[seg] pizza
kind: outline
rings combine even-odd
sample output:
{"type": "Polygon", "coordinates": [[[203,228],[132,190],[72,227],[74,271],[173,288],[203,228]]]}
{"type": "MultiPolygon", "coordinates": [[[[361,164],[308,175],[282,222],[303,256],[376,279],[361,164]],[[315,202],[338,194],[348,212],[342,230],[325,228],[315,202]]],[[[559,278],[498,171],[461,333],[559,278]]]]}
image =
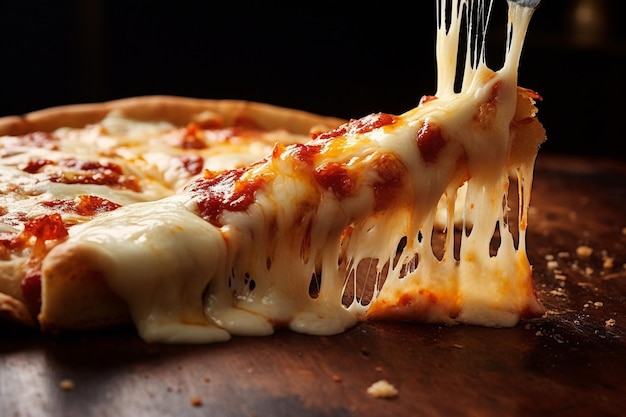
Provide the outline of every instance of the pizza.
{"type": "Polygon", "coordinates": [[[437,93],[423,97],[418,106],[400,115],[377,113],[346,121],[260,103],[158,96],[133,98],[98,104],[67,106],[0,120],[0,318],[51,333],[100,329],[132,323],[146,342],[201,343],[224,341],[235,335],[269,335],[279,328],[315,335],[337,334],[364,320],[409,320],[434,323],[509,326],[545,312],[533,289],[532,270],[525,248],[534,161],[546,132],[536,117],[538,94],[516,84],[522,44],[534,8],[509,1],[509,34],[504,65],[497,72],[486,66],[478,25],[469,25],[467,54],[461,81],[456,75],[461,23],[484,13],[485,5],[461,1],[439,4],[437,38],[437,93]]]}

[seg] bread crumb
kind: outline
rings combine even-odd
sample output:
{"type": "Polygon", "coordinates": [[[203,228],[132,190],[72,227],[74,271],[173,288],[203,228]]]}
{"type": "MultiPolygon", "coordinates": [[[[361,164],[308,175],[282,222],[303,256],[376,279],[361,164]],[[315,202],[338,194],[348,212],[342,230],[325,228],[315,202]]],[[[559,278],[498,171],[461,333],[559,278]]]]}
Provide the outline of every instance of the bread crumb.
{"type": "Polygon", "coordinates": [[[196,396],[195,396],[190,399],[191,406],[198,407],[202,405],[202,400],[200,397],[196,396]]]}
{"type": "Polygon", "coordinates": [[[608,327],[612,327],[616,324],[616,320],[611,318],[605,321],[605,326],[608,327]]]}
{"type": "Polygon", "coordinates": [[[603,261],[603,268],[608,269],[612,269],[614,266],[614,260],[612,257],[608,257],[608,255],[603,261]]]}
{"type": "Polygon", "coordinates": [[[625,235],[626,235],[626,227],[623,227],[622,230],[622,234],[625,235]]]}
{"type": "Polygon", "coordinates": [[[568,258],[570,257],[570,253],[565,251],[560,251],[562,252],[558,252],[557,256],[560,258],[568,258]]]}
{"type": "Polygon", "coordinates": [[[206,374],[203,378],[204,382],[208,382],[206,383],[210,382],[210,377],[207,375],[206,374]]]}
{"type": "Polygon", "coordinates": [[[558,287],[554,289],[550,291],[549,290],[549,294],[554,296],[561,297],[565,297],[566,295],[564,288],[558,287]]]}
{"type": "Polygon", "coordinates": [[[599,302],[595,302],[592,304],[596,307],[603,307],[603,302],[597,301],[599,302]]]}
{"type": "Polygon", "coordinates": [[[332,380],[337,383],[342,382],[342,380],[341,376],[340,376],[336,374],[335,373],[332,377],[332,380]]]}
{"type": "Polygon", "coordinates": [[[554,260],[554,255],[550,254],[546,254],[548,255],[545,255],[545,260],[549,262],[554,260]]]}
{"type": "Polygon", "coordinates": [[[562,274],[557,274],[559,273],[555,274],[555,279],[561,281],[565,281],[567,280],[567,276],[562,274]]]}
{"type": "Polygon", "coordinates": [[[576,253],[580,258],[587,258],[591,256],[594,250],[590,247],[585,245],[582,245],[578,247],[577,246],[576,253]]]}
{"type": "Polygon", "coordinates": [[[73,380],[69,379],[62,379],[59,384],[60,388],[64,391],[71,391],[75,388],[75,384],[73,380]]]}
{"type": "Polygon", "coordinates": [[[539,337],[543,336],[543,333],[541,331],[537,331],[535,334],[535,336],[539,337]]]}
{"type": "Polygon", "coordinates": [[[387,381],[383,379],[378,381],[374,383],[367,389],[367,393],[372,396],[378,398],[393,398],[398,396],[398,390],[391,384],[387,381]]]}
{"type": "Polygon", "coordinates": [[[558,268],[558,262],[553,260],[547,262],[547,268],[551,270],[558,268]]]}

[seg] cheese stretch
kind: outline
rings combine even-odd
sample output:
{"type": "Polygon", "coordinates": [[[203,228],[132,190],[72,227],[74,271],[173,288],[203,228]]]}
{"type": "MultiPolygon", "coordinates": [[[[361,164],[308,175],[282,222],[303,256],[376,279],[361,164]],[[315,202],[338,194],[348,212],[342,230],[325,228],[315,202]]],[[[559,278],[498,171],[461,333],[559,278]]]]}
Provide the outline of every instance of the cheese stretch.
{"type": "Polygon", "coordinates": [[[544,310],[533,292],[531,268],[526,254],[525,237],[534,159],[545,132],[535,117],[534,93],[517,87],[517,72],[523,41],[533,10],[509,3],[509,35],[504,66],[496,72],[486,67],[480,33],[470,29],[468,53],[460,89],[454,88],[462,17],[488,14],[490,8],[482,2],[453,1],[450,10],[440,1],[437,37],[438,86],[436,94],[400,116],[379,114],[352,121],[333,131],[322,133],[306,143],[276,144],[269,155],[242,168],[208,171],[187,184],[180,192],[155,200],[128,204],[69,230],[69,238],[50,252],[42,264],[42,283],[62,273],[70,253],[72,262],[101,274],[113,291],[127,303],[134,322],[145,341],[197,343],[224,341],[235,335],[267,335],[282,327],[309,334],[326,335],[341,332],[363,319],[391,318],[441,323],[464,323],[491,326],[513,326],[522,318],[539,314],[544,310]],[[438,207],[446,209],[442,248],[433,249],[440,232],[435,223],[438,207]],[[509,192],[518,210],[510,211],[509,192]]]}

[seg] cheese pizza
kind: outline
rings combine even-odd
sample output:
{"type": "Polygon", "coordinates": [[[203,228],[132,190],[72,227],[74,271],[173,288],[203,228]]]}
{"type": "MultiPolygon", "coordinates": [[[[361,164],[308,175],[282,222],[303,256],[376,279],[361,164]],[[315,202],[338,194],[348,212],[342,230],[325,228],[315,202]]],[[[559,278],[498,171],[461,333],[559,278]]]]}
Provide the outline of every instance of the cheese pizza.
{"type": "Polygon", "coordinates": [[[53,333],[102,328],[132,322],[147,342],[204,343],[228,340],[233,335],[270,335],[277,327],[320,336],[342,332],[362,320],[391,319],[513,327],[520,319],[541,315],[545,310],[535,295],[525,242],[534,162],[545,132],[536,117],[537,93],[517,86],[517,73],[523,41],[534,8],[509,1],[509,27],[505,62],[497,72],[485,65],[484,36],[471,21],[490,14],[485,2],[441,1],[438,12],[437,48],[438,82],[436,94],[422,98],[418,106],[400,115],[377,113],[347,122],[257,103],[150,97],[37,112],[26,117],[1,119],[0,264],[0,316],[53,333]],[[462,21],[470,22],[462,82],[456,77],[462,21]]]}

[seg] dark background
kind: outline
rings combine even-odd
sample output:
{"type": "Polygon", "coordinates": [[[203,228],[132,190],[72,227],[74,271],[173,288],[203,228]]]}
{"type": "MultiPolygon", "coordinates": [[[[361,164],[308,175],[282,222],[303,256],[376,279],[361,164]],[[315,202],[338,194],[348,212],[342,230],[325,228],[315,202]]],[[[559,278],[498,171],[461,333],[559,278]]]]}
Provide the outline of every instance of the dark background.
{"type": "MultiPolygon", "coordinates": [[[[435,0],[361,2],[349,1],[259,1],[253,2],[89,0],[59,1],[3,1],[0,5],[0,116],[18,114],[56,105],[100,101],[137,95],[166,94],[205,98],[224,98],[260,101],[345,118],[355,118],[377,111],[400,113],[416,105],[422,95],[434,93],[436,84],[434,50],[435,0]]],[[[619,0],[543,0],[531,23],[520,69],[520,84],[542,94],[539,116],[549,132],[544,151],[624,158],[626,106],[626,2],[619,0]]],[[[496,68],[501,59],[505,31],[506,1],[495,0],[488,53],[489,62],[496,68]]]]}

